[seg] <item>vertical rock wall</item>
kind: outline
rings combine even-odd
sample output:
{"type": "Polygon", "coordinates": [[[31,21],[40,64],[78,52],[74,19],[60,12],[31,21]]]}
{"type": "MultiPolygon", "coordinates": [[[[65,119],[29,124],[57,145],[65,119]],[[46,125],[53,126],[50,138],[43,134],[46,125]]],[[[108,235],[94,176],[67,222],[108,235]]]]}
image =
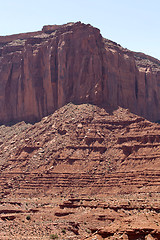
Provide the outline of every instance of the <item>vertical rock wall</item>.
{"type": "Polygon", "coordinates": [[[98,29],[92,27],[92,26],[79,23],[71,23],[60,26],[45,26],[41,32],[22,34],[0,37],[0,123],[6,123],[24,120],[32,122],[40,120],[43,117],[53,112],[58,108],[69,102],[80,103],[91,103],[105,106],[110,108],[120,106],[131,109],[129,110],[153,121],[160,120],[160,112],[159,108],[160,100],[160,61],[140,53],[135,53],[125,49],[113,42],[102,38],[98,29]]]}

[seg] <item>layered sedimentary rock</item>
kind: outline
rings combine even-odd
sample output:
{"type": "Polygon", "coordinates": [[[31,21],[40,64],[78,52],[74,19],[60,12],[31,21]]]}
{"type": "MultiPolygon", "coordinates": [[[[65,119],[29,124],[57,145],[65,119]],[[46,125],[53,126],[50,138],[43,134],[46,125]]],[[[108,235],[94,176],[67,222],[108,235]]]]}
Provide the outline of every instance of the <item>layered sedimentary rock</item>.
{"type": "Polygon", "coordinates": [[[43,117],[53,112],[60,107],[69,102],[78,103],[91,103],[110,108],[121,106],[127,108],[131,111],[154,121],[160,120],[160,112],[159,108],[160,102],[160,62],[153,58],[140,53],[135,53],[125,49],[113,42],[102,38],[99,30],[91,26],[79,23],[71,23],[60,26],[55,25],[51,26],[44,26],[42,31],[33,33],[19,34],[10,36],[0,37],[0,123],[6,123],[23,120],[33,122],[39,120],[43,117]]]}
{"type": "Polygon", "coordinates": [[[65,239],[76,240],[88,239],[111,240],[119,239],[128,240],[140,239],[145,240],[160,240],[160,127],[158,123],[152,123],[120,107],[111,113],[102,108],[89,104],[75,105],[70,103],[55,111],[52,115],[45,117],[39,122],[33,125],[22,122],[10,127],[0,126],[0,215],[1,239],[22,239],[22,234],[25,239],[47,239],[52,236],[61,240],[65,239]]]}
{"type": "MultiPolygon", "coordinates": [[[[158,123],[152,123],[139,116],[132,114],[128,110],[120,108],[111,113],[107,113],[105,109],[89,104],[76,105],[69,103],[58,110],[53,114],[43,118],[41,121],[33,125],[22,122],[10,127],[0,126],[0,165],[1,177],[9,181],[8,172],[10,176],[22,175],[23,177],[16,186],[16,179],[12,179],[10,182],[15,193],[18,188],[27,189],[27,195],[31,190],[31,194],[37,194],[41,192],[45,186],[51,187],[64,188],[64,192],[79,188],[79,193],[84,191],[90,187],[91,192],[96,193],[96,191],[100,192],[128,193],[139,192],[143,193],[148,192],[159,192],[160,186],[159,172],[160,168],[160,127],[158,123]],[[43,176],[38,174],[43,172],[43,176]],[[47,176],[51,177],[47,181],[47,176]],[[28,181],[27,185],[24,178],[28,181]]],[[[1,186],[3,190],[3,184],[1,186]]]]}

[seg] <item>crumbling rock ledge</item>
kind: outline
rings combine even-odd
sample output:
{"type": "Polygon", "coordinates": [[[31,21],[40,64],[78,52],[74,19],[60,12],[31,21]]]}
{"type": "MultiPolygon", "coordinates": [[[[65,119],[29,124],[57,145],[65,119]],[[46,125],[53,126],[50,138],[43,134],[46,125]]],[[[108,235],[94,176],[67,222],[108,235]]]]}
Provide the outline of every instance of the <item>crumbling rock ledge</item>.
{"type": "Polygon", "coordinates": [[[91,104],[78,105],[69,103],[33,125],[24,122],[10,126],[0,126],[0,209],[1,239],[12,239],[21,240],[23,235],[25,239],[47,239],[51,236],[56,237],[60,240],[68,239],[73,240],[113,240],[117,239],[130,240],[160,240],[160,234],[160,124],[152,123],[122,108],[118,108],[110,114],[104,109],[91,104]]]}

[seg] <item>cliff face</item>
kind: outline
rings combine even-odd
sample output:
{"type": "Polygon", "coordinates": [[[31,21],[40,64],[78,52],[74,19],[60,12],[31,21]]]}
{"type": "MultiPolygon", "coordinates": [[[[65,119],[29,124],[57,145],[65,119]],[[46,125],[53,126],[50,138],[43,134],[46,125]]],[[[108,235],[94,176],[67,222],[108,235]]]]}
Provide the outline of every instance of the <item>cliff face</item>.
{"type": "Polygon", "coordinates": [[[13,36],[0,37],[0,123],[7,123],[13,121],[36,121],[51,113],[68,102],[81,103],[91,103],[105,106],[110,108],[119,106],[131,109],[129,110],[153,121],[160,120],[160,112],[159,108],[160,100],[160,61],[140,53],[135,53],[125,49],[115,43],[102,38],[98,29],[92,27],[92,26],[79,23],[71,23],[60,26],[45,26],[40,32],[12,35],[13,36]]]}

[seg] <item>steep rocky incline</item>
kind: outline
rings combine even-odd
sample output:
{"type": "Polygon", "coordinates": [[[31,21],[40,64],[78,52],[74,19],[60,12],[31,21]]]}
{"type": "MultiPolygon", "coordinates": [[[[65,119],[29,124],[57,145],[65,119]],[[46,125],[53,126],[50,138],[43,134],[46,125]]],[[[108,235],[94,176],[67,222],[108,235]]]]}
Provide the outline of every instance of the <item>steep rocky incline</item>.
{"type": "MultiPolygon", "coordinates": [[[[39,191],[43,184],[36,173],[44,173],[44,179],[49,176],[55,180],[55,187],[61,185],[70,191],[71,184],[73,184],[73,188],[94,186],[92,189],[93,193],[97,188],[99,192],[109,191],[118,192],[120,186],[120,192],[132,192],[159,191],[160,145],[160,128],[159,124],[152,123],[131,113],[127,110],[120,108],[111,113],[106,112],[106,110],[89,104],[75,105],[69,103],[51,115],[44,118],[39,122],[33,125],[22,123],[17,124],[13,127],[0,127],[1,144],[0,149],[1,169],[1,173],[8,181],[8,175],[18,174],[18,180],[21,174],[27,178],[33,174],[33,189],[39,191]],[[92,175],[92,182],[90,179],[92,175]]],[[[10,183],[15,192],[16,188],[14,178],[10,183]]],[[[32,190],[32,184],[23,187],[32,190]]],[[[48,181],[49,187],[52,182],[48,181]]],[[[22,187],[24,182],[22,178],[22,187]]]]}
{"type": "Polygon", "coordinates": [[[152,123],[120,107],[112,112],[90,104],[75,105],[70,103],[55,111],[52,115],[45,117],[39,122],[33,125],[22,122],[10,127],[0,126],[0,217],[1,239],[21,239],[22,234],[27,239],[52,239],[57,234],[59,239],[81,240],[86,239],[112,240],[117,239],[131,240],[138,239],[147,240],[151,239],[160,240],[160,124],[152,123]]]}
{"type": "Polygon", "coordinates": [[[117,44],[111,41],[102,38],[99,30],[91,26],[79,23],[71,23],[60,26],[55,25],[51,26],[44,26],[42,31],[31,33],[18,34],[16,35],[0,37],[0,123],[6,123],[20,121],[22,120],[32,122],[39,120],[44,116],[52,113],[57,109],[69,102],[78,103],[90,103],[112,108],[119,106],[127,108],[132,112],[145,117],[150,120],[157,121],[160,119],[160,113],[159,109],[160,101],[160,62],[153,58],[140,53],[135,53],[123,48],[117,44]]]}

